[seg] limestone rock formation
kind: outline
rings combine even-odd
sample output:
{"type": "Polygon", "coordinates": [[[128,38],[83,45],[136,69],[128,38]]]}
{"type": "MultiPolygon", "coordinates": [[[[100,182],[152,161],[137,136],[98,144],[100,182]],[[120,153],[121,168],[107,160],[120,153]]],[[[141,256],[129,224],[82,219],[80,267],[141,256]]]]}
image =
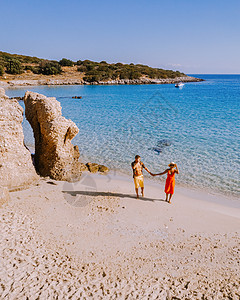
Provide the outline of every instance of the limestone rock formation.
{"type": "Polygon", "coordinates": [[[0,208],[4,203],[8,202],[10,198],[8,189],[9,188],[0,186],[0,208]]]}
{"type": "Polygon", "coordinates": [[[86,164],[82,163],[80,163],[80,171],[84,172],[82,171],[88,171],[88,168],[86,164]]]}
{"type": "Polygon", "coordinates": [[[78,160],[79,158],[79,151],[78,146],[73,146],[71,140],[75,137],[79,130],[74,122],[63,117],[62,115],[60,103],[54,98],[49,98],[43,95],[36,93],[27,91],[24,97],[25,109],[25,113],[26,117],[33,129],[35,140],[35,164],[37,170],[41,176],[49,176],[53,179],[58,180],[74,181],[79,180],[81,175],[82,165],[78,160]]]}
{"type": "Polygon", "coordinates": [[[6,187],[10,190],[15,190],[25,188],[36,182],[39,178],[32,163],[31,154],[28,149],[24,145],[24,138],[22,126],[23,116],[23,108],[19,105],[18,101],[7,97],[3,88],[0,88],[0,185],[6,187]]]}
{"type": "Polygon", "coordinates": [[[98,167],[99,169],[98,164],[94,163],[90,163],[90,162],[86,164],[87,167],[89,171],[93,173],[97,173],[98,171],[98,167]]]}
{"type": "Polygon", "coordinates": [[[98,168],[98,172],[103,173],[107,173],[109,171],[108,167],[107,167],[103,165],[99,165],[98,168]]]}
{"type": "Polygon", "coordinates": [[[105,166],[103,165],[99,165],[96,163],[92,163],[88,162],[86,165],[88,169],[91,173],[95,173],[99,172],[102,173],[106,173],[110,170],[105,166]]]}

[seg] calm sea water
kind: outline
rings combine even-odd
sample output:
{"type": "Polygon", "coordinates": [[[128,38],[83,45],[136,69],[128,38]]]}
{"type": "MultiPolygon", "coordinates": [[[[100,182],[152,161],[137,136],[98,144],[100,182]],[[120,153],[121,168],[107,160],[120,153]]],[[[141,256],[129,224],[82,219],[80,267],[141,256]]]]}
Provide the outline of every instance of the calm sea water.
{"type": "MultiPolygon", "coordinates": [[[[177,177],[177,184],[206,189],[213,192],[218,192],[234,196],[239,195],[239,148],[240,142],[239,133],[240,125],[239,121],[240,109],[240,75],[197,75],[207,81],[196,83],[187,83],[182,89],[178,89],[171,85],[139,85],[105,86],[63,86],[49,87],[43,86],[9,89],[5,92],[9,96],[21,96],[28,90],[38,92],[48,96],[54,96],[61,102],[63,115],[76,123],[80,130],[78,135],[74,138],[73,143],[78,145],[83,161],[90,161],[104,164],[112,168],[131,174],[130,164],[134,158],[135,154],[139,154],[147,167],[153,172],[164,171],[171,160],[177,162],[181,173],[177,177]],[[82,99],[71,99],[75,95],[82,96],[82,99]]],[[[25,119],[23,123],[25,137],[25,141],[29,146],[34,144],[32,130],[25,119]]]]}

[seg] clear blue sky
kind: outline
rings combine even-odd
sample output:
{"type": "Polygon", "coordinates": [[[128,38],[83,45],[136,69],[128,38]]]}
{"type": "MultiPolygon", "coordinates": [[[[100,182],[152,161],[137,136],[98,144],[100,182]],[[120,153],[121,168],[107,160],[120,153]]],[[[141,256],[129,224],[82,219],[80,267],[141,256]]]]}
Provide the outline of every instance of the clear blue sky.
{"type": "Polygon", "coordinates": [[[240,0],[203,0],[199,1],[187,0],[144,0],[123,0],[119,1],[109,0],[98,1],[94,0],[39,0],[24,1],[12,0],[0,0],[0,50],[12,53],[22,54],[58,60],[64,57],[74,60],[83,59],[88,59],[96,61],[106,60],[108,62],[142,63],[152,66],[178,70],[188,73],[240,73],[240,0]]]}

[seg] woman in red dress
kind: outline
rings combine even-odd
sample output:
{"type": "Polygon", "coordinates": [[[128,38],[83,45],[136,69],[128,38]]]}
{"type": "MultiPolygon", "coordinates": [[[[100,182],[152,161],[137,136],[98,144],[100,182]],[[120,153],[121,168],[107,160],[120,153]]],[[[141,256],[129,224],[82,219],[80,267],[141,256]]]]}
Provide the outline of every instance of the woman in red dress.
{"type": "Polygon", "coordinates": [[[179,171],[177,166],[178,165],[173,162],[171,162],[168,166],[170,167],[163,172],[158,174],[152,174],[153,176],[162,175],[166,174],[167,172],[167,177],[165,186],[166,200],[167,201],[170,203],[171,203],[171,199],[174,192],[175,182],[175,173],[179,174],[179,171]]]}

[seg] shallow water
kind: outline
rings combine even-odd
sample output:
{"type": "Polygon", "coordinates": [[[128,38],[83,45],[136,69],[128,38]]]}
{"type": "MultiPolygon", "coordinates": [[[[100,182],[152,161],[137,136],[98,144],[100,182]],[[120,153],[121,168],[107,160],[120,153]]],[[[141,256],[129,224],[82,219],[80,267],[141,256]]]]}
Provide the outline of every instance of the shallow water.
{"type": "MultiPolygon", "coordinates": [[[[57,86],[49,87],[45,86],[14,88],[6,90],[7,96],[23,96],[26,90],[38,92],[48,96],[54,96],[61,102],[63,115],[76,123],[80,130],[78,135],[74,138],[73,143],[78,145],[84,161],[94,161],[131,174],[130,164],[136,154],[140,154],[146,166],[153,172],[159,172],[164,170],[170,161],[178,162],[180,173],[177,177],[177,182],[182,185],[207,189],[213,192],[218,192],[234,196],[239,195],[239,131],[240,75],[199,75],[199,77],[207,80],[199,83],[188,83],[181,89],[176,89],[173,84],[163,85],[130,85],[108,86],[57,86]],[[82,99],[71,99],[75,95],[82,96],[82,99]]],[[[26,145],[33,145],[34,141],[31,128],[25,119],[23,123],[26,145]]]]}

